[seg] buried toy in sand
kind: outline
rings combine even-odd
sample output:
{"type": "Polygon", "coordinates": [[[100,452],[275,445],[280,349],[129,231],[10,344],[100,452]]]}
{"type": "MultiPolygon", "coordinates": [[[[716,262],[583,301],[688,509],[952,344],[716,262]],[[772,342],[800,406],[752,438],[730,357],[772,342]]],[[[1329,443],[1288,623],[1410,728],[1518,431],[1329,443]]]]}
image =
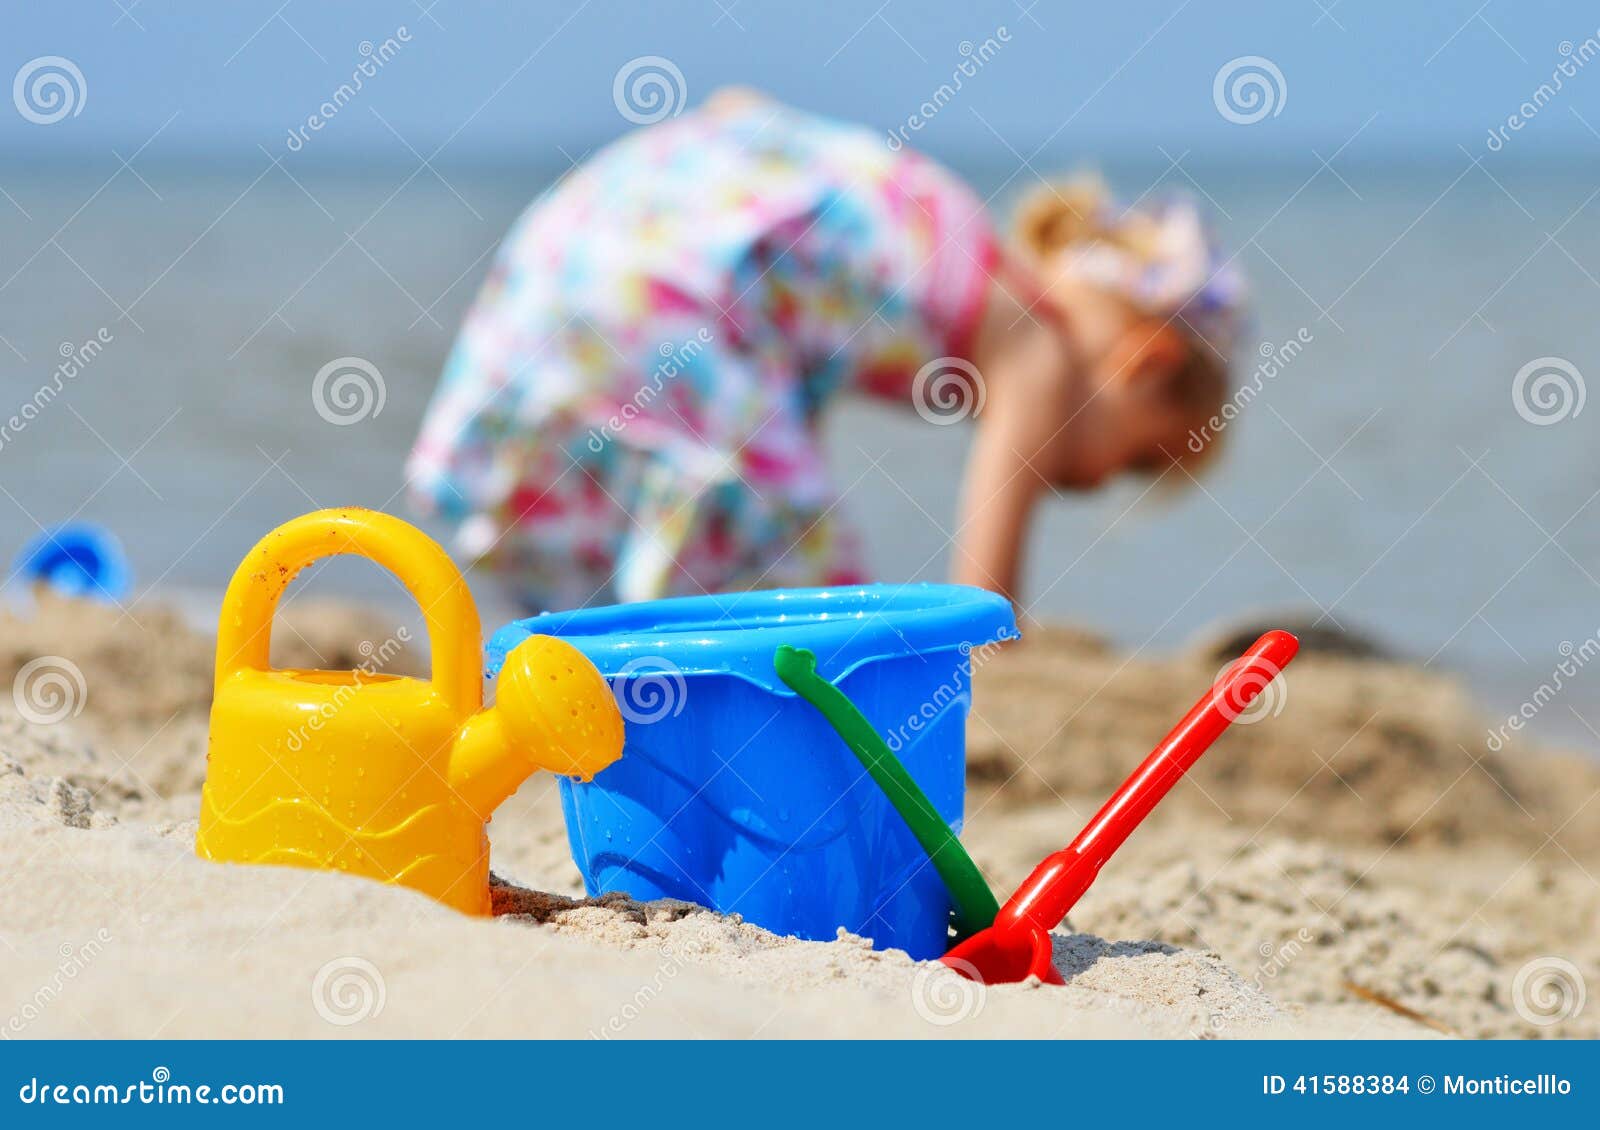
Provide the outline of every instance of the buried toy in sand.
{"type": "Polygon", "coordinates": [[[122,542],[109,530],[92,522],[75,521],[41,531],[22,547],[11,566],[11,576],[30,586],[41,586],[64,596],[116,603],[127,597],[132,586],[132,574],[122,542]]]}
{"type": "Polygon", "coordinates": [[[780,645],[803,646],[887,734],[939,821],[959,829],[964,806],[966,721],[971,699],[971,660],[1017,635],[1011,603],[997,594],[961,585],[906,584],[770,591],[693,597],[548,614],[510,624],[490,638],[488,664],[493,671],[533,632],[571,641],[611,681],[626,721],[625,756],[590,782],[560,782],[570,847],[590,895],[621,891],[640,901],[669,898],[696,903],[802,939],[834,940],[840,927],[920,959],[938,958],[948,948],[952,898],[924,850],[884,793],[844,748],[827,722],[780,679],[772,660],[780,645]]]}
{"type": "Polygon", "coordinates": [[[988,981],[1061,980],[1051,963],[1049,935],[1133,829],[1293,657],[1299,645],[1287,632],[1267,632],[1212,687],[1067,848],[1046,859],[1002,908],[958,839],[965,796],[965,732],[974,663],[1018,636],[1009,601],[980,589],[947,585],[883,585],[706,596],[542,615],[503,627],[488,643],[488,673],[499,676],[498,704],[483,711],[479,619],[464,580],[441,548],[414,528],[388,515],[353,509],[311,513],[272,532],[240,564],[222,604],[209,756],[196,851],[211,860],[327,868],[413,887],[467,913],[489,912],[487,818],[537,768],[559,773],[569,844],[589,893],[690,901],[799,939],[832,939],[840,928],[988,981]],[[435,658],[431,682],[359,671],[272,670],[267,660],[272,618],[280,595],[303,567],[337,553],[365,556],[398,575],[423,610],[435,658]]]}
{"type": "Polygon", "coordinates": [[[1010,983],[1033,977],[1058,985],[1063,979],[1053,963],[1050,933],[1093,883],[1102,867],[1173,786],[1294,657],[1300,645],[1294,636],[1284,631],[1269,631],[1232,663],[1068,846],[1043,860],[996,915],[992,925],[957,945],[942,961],[970,979],[991,983],[1010,983]]]}
{"type": "Polygon", "coordinates": [[[1053,961],[1050,933],[1089,888],[1102,867],[1169,790],[1295,656],[1299,642],[1288,632],[1270,630],[1224,671],[1211,688],[1103,806],[1069,846],[1043,860],[1003,908],[999,907],[971,857],[864,715],[841,691],[817,674],[815,656],[799,648],[779,647],[773,665],[786,683],[821,712],[890,801],[925,850],[954,901],[955,947],[941,960],[970,979],[994,983],[1018,982],[1032,976],[1054,984],[1063,980],[1053,961]]]}

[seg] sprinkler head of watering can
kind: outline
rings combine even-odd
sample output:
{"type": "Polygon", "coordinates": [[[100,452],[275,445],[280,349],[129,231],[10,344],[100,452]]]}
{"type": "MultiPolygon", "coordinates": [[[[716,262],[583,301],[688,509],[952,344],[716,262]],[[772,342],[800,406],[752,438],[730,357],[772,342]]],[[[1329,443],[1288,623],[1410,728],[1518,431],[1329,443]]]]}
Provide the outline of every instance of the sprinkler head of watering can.
{"type": "Polygon", "coordinates": [[[590,660],[569,643],[551,636],[532,636],[512,650],[497,681],[496,705],[471,717],[459,733],[450,763],[451,787],[485,818],[538,768],[587,780],[622,756],[623,720],[608,685],[590,660]]]}

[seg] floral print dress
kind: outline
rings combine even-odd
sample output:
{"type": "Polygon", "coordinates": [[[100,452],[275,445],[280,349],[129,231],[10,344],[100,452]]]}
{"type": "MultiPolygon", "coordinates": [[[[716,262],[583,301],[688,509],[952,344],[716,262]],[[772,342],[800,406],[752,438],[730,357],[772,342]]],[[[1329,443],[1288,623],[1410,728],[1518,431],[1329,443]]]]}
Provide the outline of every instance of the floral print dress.
{"type": "Polygon", "coordinates": [[[945,169],[866,130],[752,99],[736,106],[705,108],[629,135],[587,161],[526,211],[506,239],[453,348],[406,469],[412,498],[421,510],[453,524],[457,553],[497,573],[524,607],[545,609],[744,588],[849,583],[862,579],[856,538],[840,513],[817,436],[822,409],[838,394],[852,390],[910,405],[914,375],[929,361],[970,351],[997,254],[994,232],[975,194],[945,169]]]}

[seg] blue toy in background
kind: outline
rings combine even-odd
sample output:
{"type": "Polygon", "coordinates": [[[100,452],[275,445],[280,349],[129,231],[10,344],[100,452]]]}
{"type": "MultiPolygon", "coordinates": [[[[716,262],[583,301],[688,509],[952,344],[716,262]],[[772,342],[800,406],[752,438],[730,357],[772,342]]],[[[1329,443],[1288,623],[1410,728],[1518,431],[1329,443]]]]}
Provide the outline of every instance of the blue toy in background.
{"type": "Polygon", "coordinates": [[[43,585],[62,595],[113,602],[120,601],[129,594],[132,581],[131,569],[121,542],[107,529],[94,523],[79,522],[65,524],[42,532],[28,542],[13,561],[11,576],[25,584],[43,585]]]}
{"type": "Polygon", "coordinates": [[[487,667],[492,678],[510,650],[532,633],[560,636],[586,655],[611,683],[625,720],[625,756],[585,784],[563,777],[560,788],[571,850],[590,895],[620,890],[637,899],[676,898],[738,915],[773,932],[830,941],[840,926],[921,959],[937,958],[947,950],[950,896],[905,822],[822,717],[776,677],[772,656],[781,643],[815,652],[818,672],[837,684],[878,728],[944,819],[959,831],[965,798],[965,722],[971,700],[971,651],[1018,634],[1010,601],[981,589],[951,585],[911,584],[757,592],[676,599],[548,614],[511,623],[490,638],[487,667]]]}

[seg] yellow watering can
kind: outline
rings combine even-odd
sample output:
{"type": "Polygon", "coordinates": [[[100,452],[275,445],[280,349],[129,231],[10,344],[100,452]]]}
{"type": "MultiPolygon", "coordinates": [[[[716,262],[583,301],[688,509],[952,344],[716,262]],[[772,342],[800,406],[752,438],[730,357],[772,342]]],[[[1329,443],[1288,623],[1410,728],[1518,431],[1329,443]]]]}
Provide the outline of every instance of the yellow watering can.
{"type": "Polygon", "coordinates": [[[414,888],[466,913],[489,913],[487,820],[536,768],[588,779],[622,755],[623,723],[607,685],[589,660],[565,641],[534,635],[512,652],[498,681],[497,706],[483,710],[481,636],[478,612],[460,572],[436,542],[402,520],[367,509],[336,509],[305,514],[265,536],[241,562],[222,601],[206,776],[196,851],[208,860],[332,869],[414,888]],[[430,681],[374,672],[272,669],[268,661],[272,617],[280,596],[301,568],[339,553],[367,557],[397,575],[421,608],[432,646],[434,670],[430,681]]]}

